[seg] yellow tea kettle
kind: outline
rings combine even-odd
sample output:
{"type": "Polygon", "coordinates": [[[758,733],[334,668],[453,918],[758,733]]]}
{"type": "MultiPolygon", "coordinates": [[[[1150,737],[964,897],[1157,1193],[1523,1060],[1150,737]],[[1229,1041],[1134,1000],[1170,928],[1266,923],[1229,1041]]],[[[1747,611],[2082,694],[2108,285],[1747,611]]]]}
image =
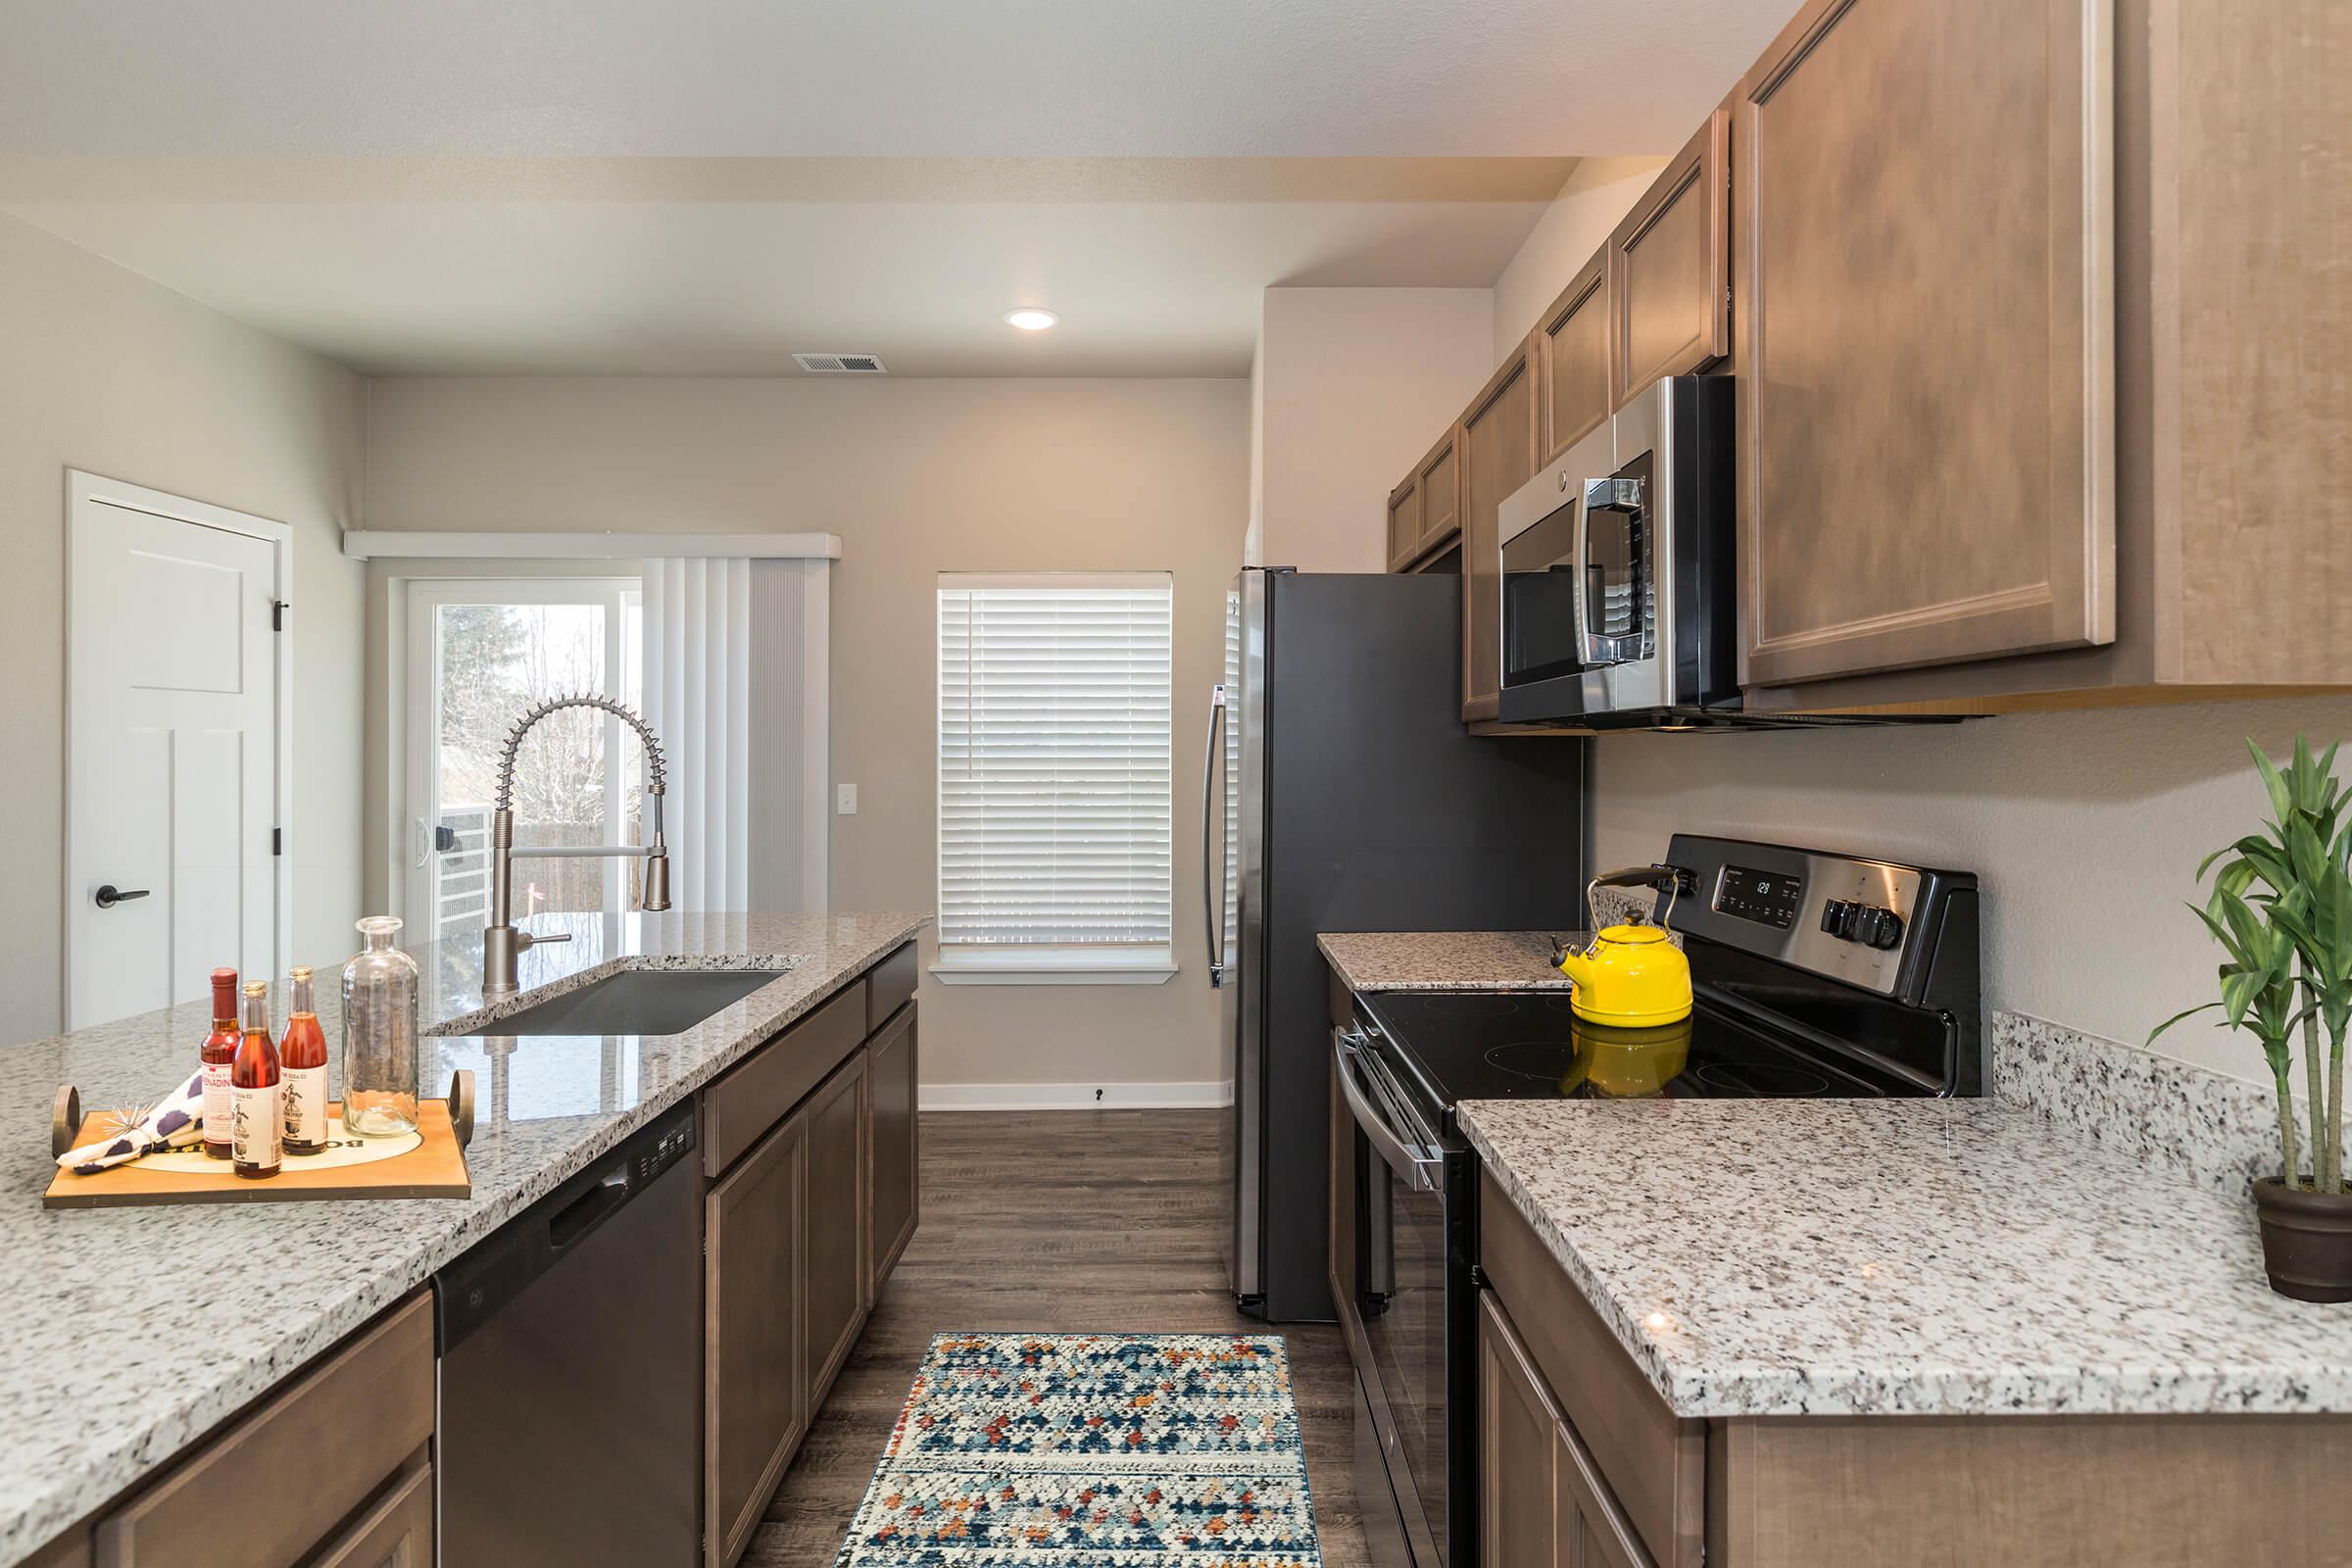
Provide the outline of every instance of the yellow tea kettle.
{"type": "MultiPolygon", "coordinates": [[[[1692,985],[1689,961],[1662,924],[1639,920],[1599,930],[1581,954],[1560,946],[1555,953],[1556,965],[1575,982],[1571,1005],[1576,1016],[1592,1022],[1625,1028],[1649,1028],[1686,1019],[1692,1007],[1692,985]]],[[[1592,891],[1601,886],[1651,886],[1667,891],[1666,919],[1679,893],[1679,871],[1670,865],[1617,870],[1594,877],[1588,885],[1588,910],[1592,891]]]]}

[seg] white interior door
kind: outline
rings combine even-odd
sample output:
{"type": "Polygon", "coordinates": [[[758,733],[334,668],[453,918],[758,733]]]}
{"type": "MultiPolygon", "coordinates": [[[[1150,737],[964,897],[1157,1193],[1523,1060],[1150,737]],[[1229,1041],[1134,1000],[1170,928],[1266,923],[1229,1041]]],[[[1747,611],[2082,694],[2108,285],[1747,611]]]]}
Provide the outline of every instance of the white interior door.
{"type": "MultiPolygon", "coordinates": [[[[406,772],[410,822],[405,893],[409,941],[463,938],[486,924],[489,885],[488,836],[499,755],[510,726],[533,704],[561,694],[595,693],[638,709],[642,701],[642,599],[637,579],[548,578],[414,581],[408,586],[406,772]]],[[[590,709],[554,713],[531,731],[517,757],[515,803],[517,846],[634,843],[642,801],[644,760],[637,741],[617,720],[590,709]]],[[[515,864],[514,914],[628,908],[636,862],[610,858],[523,858],[515,864]]]]}
{"type": "Polygon", "coordinates": [[[278,725],[282,668],[273,622],[290,536],[282,526],[74,473],[70,502],[67,925],[67,1025],[77,1029],[204,995],[210,969],[231,963],[249,976],[270,977],[278,967],[283,890],[273,856],[283,786],[278,725]]]}

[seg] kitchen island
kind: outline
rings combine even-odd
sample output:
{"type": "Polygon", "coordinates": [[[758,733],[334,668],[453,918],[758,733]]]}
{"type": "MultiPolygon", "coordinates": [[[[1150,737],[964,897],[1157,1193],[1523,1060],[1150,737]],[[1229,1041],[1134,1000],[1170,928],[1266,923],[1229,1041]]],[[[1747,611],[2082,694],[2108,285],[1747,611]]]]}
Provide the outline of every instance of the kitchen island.
{"type": "MultiPolygon", "coordinates": [[[[484,1006],[478,942],[425,943],[410,950],[420,966],[421,1084],[426,1095],[442,1093],[457,1068],[472,1069],[478,1091],[468,1199],[46,1210],[48,1107],[59,1084],[76,1084],[87,1111],[149,1100],[192,1068],[210,1008],[202,1001],[34,1043],[0,1048],[0,1266],[8,1276],[11,1332],[0,1346],[0,1368],[17,1413],[0,1442],[0,1564],[15,1564],[169,1463],[180,1450],[423,1285],[435,1271],[632,1133],[691,1096],[898,950],[929,921],[922,912],[540,916],[530,928],[572,937],[523,954],[519,994],[484,1006]],[[628,969],[784,969],[782,976],[687,1030],[668,1035],[497,1037],[497,1018],[628,969]]],[[[331,1061],[339,1059],[339,1007],[320,999],[331,1061]]],[[[287,999],[273,987],[272,1018],[282,1023],[287,999]]]]}

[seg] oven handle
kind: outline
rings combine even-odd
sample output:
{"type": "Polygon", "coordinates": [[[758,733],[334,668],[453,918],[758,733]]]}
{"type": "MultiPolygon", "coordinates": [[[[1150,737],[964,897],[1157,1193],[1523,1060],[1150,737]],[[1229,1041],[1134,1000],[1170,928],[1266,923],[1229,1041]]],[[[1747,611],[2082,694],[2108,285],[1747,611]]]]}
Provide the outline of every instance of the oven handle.
{"type": "Polygon", "coordinates": [[[1442,1192],[1444,1187],[1443,1159],[1423,1146],[1405,1144],[1374,1105],[1371,1092],[1357,1078],[1364,1038],[1335,1027],[1333,1034],[1338,1082],[1354,1119],[1371,1146],[1411,1192],[1442,1192]]]}

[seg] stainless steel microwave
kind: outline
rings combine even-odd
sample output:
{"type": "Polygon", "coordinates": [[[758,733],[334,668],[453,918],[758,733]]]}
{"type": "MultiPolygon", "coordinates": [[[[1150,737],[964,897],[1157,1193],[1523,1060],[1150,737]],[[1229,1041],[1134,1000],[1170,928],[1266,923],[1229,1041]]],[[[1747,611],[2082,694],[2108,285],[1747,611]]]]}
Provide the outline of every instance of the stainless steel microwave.
{"type": "Polygon", "coordinates": [[[1682,376],[1658,380],[1501,504],[1499,523],[1503,606],[1500,720],[1594,728],[1679,728],[1739,721],[1734,475],[1735,387],[1731,376],[1682,376]]]}

